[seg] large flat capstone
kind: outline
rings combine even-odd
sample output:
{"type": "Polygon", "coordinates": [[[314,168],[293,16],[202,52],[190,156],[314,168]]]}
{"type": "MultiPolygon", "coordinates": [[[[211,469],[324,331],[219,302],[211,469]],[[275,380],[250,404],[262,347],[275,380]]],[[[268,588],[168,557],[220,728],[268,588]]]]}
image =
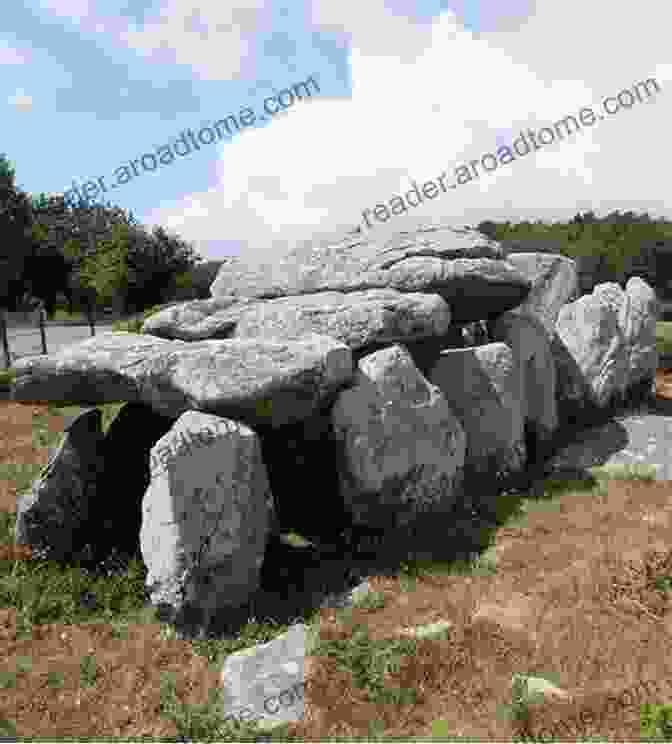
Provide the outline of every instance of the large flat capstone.
{"type": "Polygon", "coordinates": [[[329,337],[312,334],[291,341],[269,338],[190,342],[160,339],[149,335],[119,332],[102,334],[53,354],[21,360],[15,366],[17,374],[12,390],[12,401],[91,405],[126,401],[147,403],[158,413],[176,418],[186,411],[195,410],[240,420],[251,426],[258,424],[277,426],[307,418],[326,399],[350,381],[353,371],[351,349],[329,337]]]}
{"type": "Polygon", "coordinates": [[[273,298],[329,291],[352,292],[386,287],[401,292],[424,292],[438,294],[449,304],[453,321],[463,323],[489,318],[517,306],[527,297],[532,285],[526,277],[503,258],[483,257],[493,255],[493,243],[478,232],[442,226],[430,229],[398,234],[387,240],[360,237],[349,234],[341,240],[317,245],[301,245],[273,264],[253,264],[237,258],[222,265],[210,289],[213,297],[235,296],[253,298],[273,298]]]}
{"type": "Polygon", "coordinates": [[[450,308],[444,300],[436,294],[414,293],[402,293],[389,289],[377,289],[361,292],[323,292],[266,300],[253,301],[247,298],[237,302],[230,298],[197,301],[162,311],[144,321],[143,331],[164,338],[191,340],[216,337],[225,338],[253,338],[257,337],[296,338],[311,332],[325,335],[342,342],[354,350],[376,343],[388,343],[398,341],[413,341],[445,334],[450,326],[450,308]]]}

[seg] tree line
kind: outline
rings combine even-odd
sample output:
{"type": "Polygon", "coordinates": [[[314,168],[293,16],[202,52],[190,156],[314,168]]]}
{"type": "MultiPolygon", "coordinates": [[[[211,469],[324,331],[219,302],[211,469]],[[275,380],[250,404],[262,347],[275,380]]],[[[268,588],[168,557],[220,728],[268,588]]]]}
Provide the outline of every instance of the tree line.
{"type": "Polygon", "coordinates": [[[28,195],[15,186],[15,169],[4,155],[0,155],[0,309],[15,311],[29,307],[36,300],[42,300],[49,317],[53,316],[60,293],[67,299],[69,311],[83,311],[90,315],[102,307],[113,305],[127,315],[164,302],[210,298],[209,288],[223,261],[210,261],[197,265],[202,259],[189,244],[158,226],[150,232],[135,219],[132,213],[107,203],[67,202],[62,195],[28,195]]]}
{"type": "Polygon", "coordinates": [[[622,285],[632,276],[640,276],[655,289],[661,299],[672,298],[672,222],[662,218],[653,219],[647,214],[614,211],[601,218],[589,211],[584,213],[577,213],[570,221],[546,223],[539,220],[514,223],[508,221],[496,222],[489,220],[483,221],[475,227],[483,234],[500,242],[510,251],[554,252],[562,254],[577,261],[581,294],[590,292],[597,283],[616,282],[622,285]]]}

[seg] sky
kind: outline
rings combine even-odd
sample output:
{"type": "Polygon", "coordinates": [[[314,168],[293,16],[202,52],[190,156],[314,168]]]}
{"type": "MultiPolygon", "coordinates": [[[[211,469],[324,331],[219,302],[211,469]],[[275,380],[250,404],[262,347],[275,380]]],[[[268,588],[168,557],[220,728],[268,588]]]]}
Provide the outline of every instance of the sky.
{"type": "Polygon", "coordinates": [[[608,0],[287,0],[28,0],[5,4],[0,35],[0,148],[16,169],[16,186],[31,194],[61,194],[103,177],[108,193],[95,197],[124,208],[150,229],[158,224],[188,242],[205,261],[233,256],[265,262],[286,254],[297,242],[333,236],[358,227],[374,238],[427,221],[464,226],[486,220],[564,220],[590,208],[600,216],[619,208],[672,219],[672,194],[668,184],[672,156],[667,137],[672,121],[672,4],[658,0],[640,0],[636,5],[608,0]],[[520,133],[545,128],[587,106],[604,118],[512,160],[498,163],[498,148],[511,147],[520,133]],[[410,206],[391,199],[444,174],[444,190],[410,206]],[[204,126],[200,147],[179,144],[180,156],[170,150],[188,128],[196,135],[204,126]],[[213,134],[214,123],[235,115],[241,131],[220,129],[220,139],[213,134]],[[471,180],[458,183],[456,168],[475,160],[471,180]],[[634,99],[635,84],[655,78],[655,88],[634,99]],[[604,115],[603,100],[627,91],[609,103],[613,114],[604,115]],[[312,78],[309,95],[295,86],[312,78]]]}

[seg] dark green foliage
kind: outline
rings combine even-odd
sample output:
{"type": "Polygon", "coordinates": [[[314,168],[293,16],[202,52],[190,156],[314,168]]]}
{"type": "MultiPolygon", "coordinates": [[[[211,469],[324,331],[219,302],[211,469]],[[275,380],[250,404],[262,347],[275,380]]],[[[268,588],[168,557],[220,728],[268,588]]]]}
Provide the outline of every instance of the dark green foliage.
{"type": "Polygon", "coordinates": [[[660,741],[667,742],[672,741],[672,705],[666,704],[650,704],[648,703],[641,706],[640,721],[640,735],[647,741],[660,741]]]}
{"type": "Polygon", "coordinates": [[[150,234],[131,214],[111,204],[69,203],[60,195],[29,196],[14,187],[14,170],[4,157],[0,155],[0,230],[7,255],[0,254],[0,306],[16,311],[29,296],[44,301],[48,316],[53,316],[59,292],[67,298],[70,312],[83,311],[87,314],[118,299],[126,314],[174,299],[209,298],[209,287],[192,279],[191,270],[201,259],[186,242],[156,226],[150,234]]]}
{"type": "Polygon", "coordinates": [[[9,308],[21,294],[21,278],[25,256],[29,254],[31,246],[31,237],[32,213],[30,201],[27,195],[15,187],[15,172],[8,160],[0,153],[0,234],[3,238],[0,242],[0,307],[9,308]]]}
{"type": "Polygon", "coordinates": [[[632,276],[639,276],[655,288],[661,297],[672,294],[672,222],[662,219],[652,219],[648,214],[638,215],[630,211],[623,213],[616,211],[600,218],[590,211],[583,214],[579,213],[567,222],[550,223],[522,221],[518,223],[483,221],[476,228],[485,235],[503,242],[509,250],[522,251],[558,252],[577,261],[580,277],[580,286],[582,293],[590,292],[596,284],[613,280],[622,285],[632,276]]]}

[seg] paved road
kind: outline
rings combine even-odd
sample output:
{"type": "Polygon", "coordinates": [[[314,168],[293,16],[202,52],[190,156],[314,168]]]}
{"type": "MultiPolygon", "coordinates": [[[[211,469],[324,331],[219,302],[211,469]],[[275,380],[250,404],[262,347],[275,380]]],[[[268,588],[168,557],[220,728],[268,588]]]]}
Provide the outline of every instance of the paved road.
{"type": "MultiPolygon", "coordinates": [[[[67,325],[46,325],[45,330],[47,353],[52,353],[70,345],[85,341],[91,337],[91,331],[88,325],[77,326],[67,325]]],[[[38,328],[8,329],[8,340],[12,361],[22,357],[42,354],[41,336],[38,328]]],[[[96,335],[113,330],[112,324],[96,324],[95,329],[96,335]]]]}

